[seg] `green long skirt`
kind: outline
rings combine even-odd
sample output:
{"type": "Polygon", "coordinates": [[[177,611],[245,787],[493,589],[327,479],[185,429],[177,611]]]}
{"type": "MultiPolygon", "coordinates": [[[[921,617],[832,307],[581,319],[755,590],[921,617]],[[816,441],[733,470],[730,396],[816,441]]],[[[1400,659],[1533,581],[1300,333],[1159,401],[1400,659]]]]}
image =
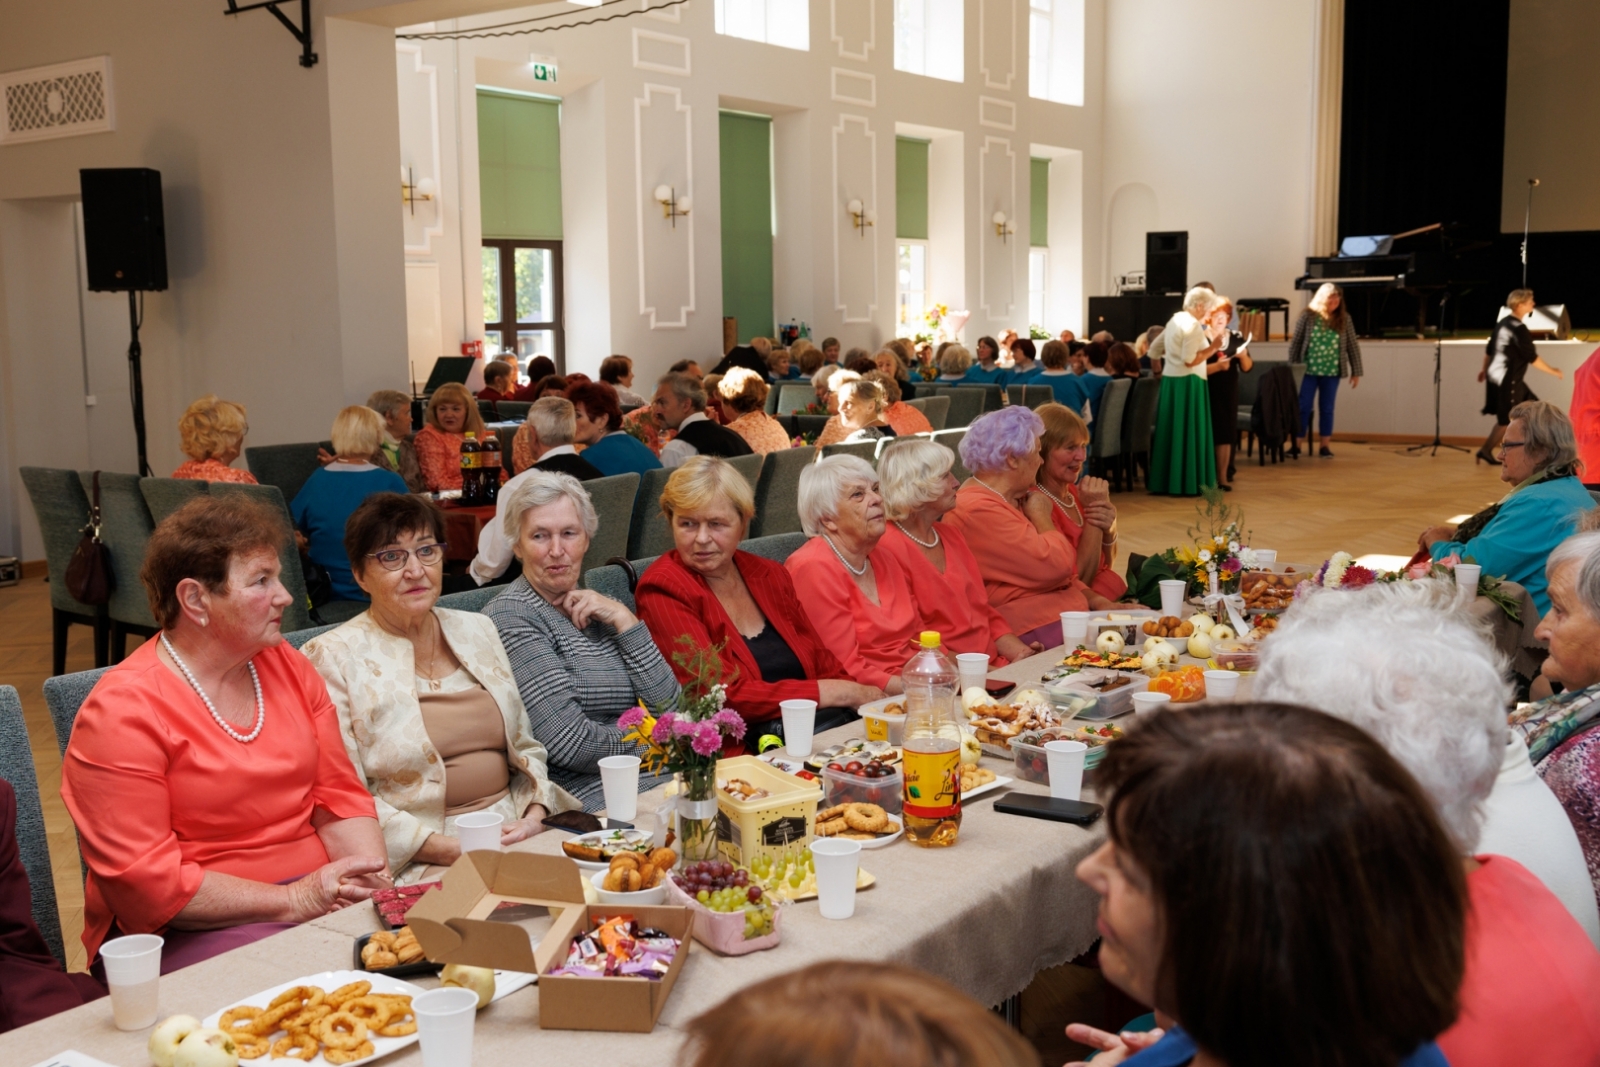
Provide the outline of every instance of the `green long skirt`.
{"type": "Polygon", "coordinates": [[[1162,377],[1150,456],[1148,486],[1152,493],[1190,496],[1198,495],[1202,488],[1216,485],[1215,455],[1210,401],[1206,378],[1194,375],[1162,377]]]}

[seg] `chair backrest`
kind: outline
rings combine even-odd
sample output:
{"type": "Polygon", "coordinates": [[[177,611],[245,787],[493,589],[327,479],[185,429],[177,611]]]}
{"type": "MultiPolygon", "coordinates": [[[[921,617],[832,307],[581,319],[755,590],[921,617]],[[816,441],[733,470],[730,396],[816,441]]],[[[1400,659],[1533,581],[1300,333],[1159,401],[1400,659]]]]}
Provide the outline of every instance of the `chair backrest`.
{"type": "Polygon", "coordinates": [[[807,446],[771,452],[762,468],[755,492],[756,513],[748,532],[749,538],[763,538],[774,535],[797,532],[801,529],[798,513],[798,486],[801,472],[816,459],[814,449],[807,446]]]}
{"type": "MultiPolygon", "coordinates": [[[[280,628],[286,633],[311,626],[307,588],[298,550],[292,537],[287,537],[280,548],[280,579],[293,598],[293,602],[284,609],[280,628]]],[[[281,513],[287,526],[292,529],[293,524],[286,500],[279,487],[269,484],[254,485],[218,482],[211,483],[210,490],[213,496],[241,495],[278,509],[281,513]]]]}
{"type": "Polygon", "coordinates": [[[509,401],[504,400],[496,402],[495,406],[501,421],[518,421],[525,420],[532,402],[527,401],[509,401]]]}
{"type": "Polygon", "coordinates": [[[982,412],[994,411],[1006,405],[1006,398],[1003,388],[997,383],[971,383],[969,384],[959,384],[951,387],[956,390],[976,390],[981,392],[983,396],[982,412]]]}
{"type": "Polygon", "coordinates": [[[636,611],[636,603],[629,582],[628,573],[623,567],[616,565],[606,565],[587,570],[582,577],[582,583],[584,587],[623,603],[631,611],[636,611]]]}
{"type": "Polygon", "coordinates": [[[1008,388],[1020,389],[1020,400],[1015,393],[1011,402],[1033,409],[1054,401],[1054,391],[1050,385],[1024,384],[1008,388]]]}
{"type": "Polygon", "coordinates": [[[507,586],[503,584],[486,586],[445,595],[439,598],[435,605],[443,608],[467,612],[482,612],[489,602],[506,590],[507,586]]]}
{"type": "Polygon", "coordinates": [[[155,524],[159,525],[165,518],[199,495],[207,494],[210,483],[202,480],[163,478],[141,478],[140,490],[155,524]]]}
{"type": "Polygon", "coordinates": [[[952,472],[960,481],[964,481],[971,475],[961,460],[959,447],[966,434],[966,427],[953,429],[935,432],[932,436],[932,440],[949,448],[955,456],[952,472]]]}
{"type": "Polygon", "coordinates": [[[304,442],[245,448],[245,459],[249,469],[260,484],[277,486],[286,501],[292,501],[309,478],[318,468],[317,451],[321,446],[332,452],[331,442],[304,442]]]}
{"type": "Polygon", "coordinates": [[[584,571],[603,566],[608,558],[626,556],[635,503],[641,478],[638,473],[630,472],[591,480],[582,483],[597,513],[599,524],[582,564],[584,571]]]}
{"type": "Polygon", "coordinates": [[[927,397],[919,397],[903,401],[909,406],[926,414],[927,397]]]}
{"type": "Polygon", "coordinates": [[[329,625],[316,626],[285,633],[284,638],[289,645],[297,650],[302,648],[307,642],[320,635],[337,628],[338,624],[327,624],[329,625]]]}
{"type": "Polygon", "coordinates": [[[769,383],[768,391],[764,405],[764,410],[766,414],[772,415],[776,413],[778,400],[779,395],[782,383],[775,383],[769,383]]]}
{"type": "Polygon", "coordinates": [[[39,523],[46,554],[51,604],[53,608],[82,615],[95,615],[97,608],[76,600],[67,589],[65,573],[89,515],[89,497],[75,470],[24,466],[19,470],[39,523]]]}
{"type": "Polygon", "coordinates": [[[817,398],[815,389],[808,380],[796,383],[783,383],[774,389],[778,394],[774,414],[787,415],[803,411],[808,405],[816,402],[817,398]]]}
{"type": "Polygon", "coordinates": [[[1240,369],[1238,379],[1238,393],[1240,408],[1251,408],[1259,394],[1261,382],[1266,372],[1283,361],[1255,360],[1249,372],[1240,369]]]}
{"type": "MultiPolygon", "coordinates": [[[[139,487],[140,478],[136,475],[102,471],[100,477],[102,516],[102,539],[110,550],[115,586],[107,606],[108,615],[115,622],[152,628],[156,626],[139,575],[154,523],[139,487]]],[[[93,471],[79,471],[80,482],[86,495],[92,491],[93,471]]]]}
{"type": "MultiPolygon", "coordinates": [[[[948,397],[950,402],[946,424],[947,428],[964,428],[984,412],[985,391],[975,386],[942,386],[937,388],[939,393],[948,397]]],[[[997,393],[999,386],[993,386],[997,393]]]]}
{"type": "Polygon", "coordinates": [[[792,429],[792,436],[820,434],[827,424],[831,416],[823,415],[796,414],[787,417],[793,425],[785,427],[792,429]]]}
{"type": "Polygon", "coordinates": [[[748,455],[731,457],[727,457],[727,462],[743,476],[753,491],[759,483],[760,476],[767,454],[759,453],[753,453],[748,455]]]}
{"type": "Polygon", "coordinates": [[[1152,377],[1134,380],[1124,420],[1123,444],[1124,452],[1131,454],[1144,454],[1149,452],[1154,423],[1159,400],[1160,380],[1152,377]]]}
{"type": "Polygon", "coordinates": [[[947,395],[939,394],[934,394],[924,397],[918,397],[918,401],[924,405],[922,409],[934,431],[943,430],[946,426],[949,415],[951,400],[947,395]]]}
{"type": "Polygon", "coordinates": [[[1122,378],[1114,380],[1107,385],[1102,396],[1099,413],[1094,423],[1091,446],[1091,456],[1098,458],[1107,458],[1122,455],[1122,426],[1132,385],[1131,379],[1122,378]]]}
{"type": "Polygon", "coordinates": [[[790,555],[804,545],[808,538],[803,532],[796,531],[755,538],[748,538],[739,545],[740,549],[779,563],[785,562],[790,555]]]}
{"type": "Polygon", "coordinates": [[[643,472],[634,504],[628,535],[626,557],[631,560],[646,556],[656,556],[671,548],[673,544],[668,523],[660,513],[659,499],[667,480],[674,471],[670,467],[643,472]]]}
{"type": "Polygon", "coordinates": [[[51,716],[60,754],[65,755],[77,713],[91,691],[109,668],[98,668],[91,670],[60,675],[46,679],[43,685],[43,693],[51,716]]]}
{"type": "Polygon", "coordinates": [[[17,690],[10,685],[0,685],[0,776],[11,785],[16,797],[16,843],[30,886],[32,916],[51,952],[65,969],[66,960],[43,813],[26,723],[17,690]]]}
{"type": "Polygon", "coordinates": [[[866,460],[869,464],[875,462],[879,439],[837,443],[825,446],[823,450],[824,457],[843,454],[858,456],[866,460]]]}

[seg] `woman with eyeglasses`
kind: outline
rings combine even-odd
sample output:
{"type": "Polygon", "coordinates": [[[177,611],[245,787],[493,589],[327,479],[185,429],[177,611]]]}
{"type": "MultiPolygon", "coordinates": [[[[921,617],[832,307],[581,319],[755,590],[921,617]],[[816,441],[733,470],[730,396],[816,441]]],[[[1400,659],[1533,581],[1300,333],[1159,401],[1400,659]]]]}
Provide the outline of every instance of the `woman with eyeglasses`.
{"type": "Polygon", "coordinates": [[[1083,476],[1091,433],[1079,414],[1062,404],[1047,404],[1035,409],[1046,429],[1040,439],[1041,462],[1033,491],[1050,498],[1052,523],[1072,543],[1077,555],[1078,577],[1094,591],[1111,600],[1120,601],[1127,592],[1127,582],[1116,573],[1117,510],[1110,500],[1110,488],[1105,479],[1083,476]]]}
{"type": "Polygon", "coordinates": [[[416,496],[380,492],[368,498],[350,517],[344,537],[355,582],[372,598],[370,610],[307,643],[303,651],[321,675],[338,713],[344,748],[374,800],[389,862],[398,882],[418,881],[460,857],[456,818],[485,810],[503,816],[502,845],[521,841],[542,831],[544,816],[581,805],[549,780],[545,747],[533,736],[511,667],[492,620],[483,614],[438,608],[445,554],[443,516],[434,504],[416,496]]]}

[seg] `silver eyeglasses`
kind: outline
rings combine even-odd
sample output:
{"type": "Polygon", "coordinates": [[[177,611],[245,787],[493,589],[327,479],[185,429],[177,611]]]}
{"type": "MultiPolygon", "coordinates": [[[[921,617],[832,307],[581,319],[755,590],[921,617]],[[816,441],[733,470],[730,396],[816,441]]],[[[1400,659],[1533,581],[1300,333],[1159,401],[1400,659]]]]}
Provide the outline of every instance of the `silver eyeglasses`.
{"type": "Polygon", "coordinates": [[[385,570],[394,571],[402,569],[406,564],[409,557],[414,554],[420,563],[426,566],[433,566],[443,561],[445,545],[440,542],[418,546],[413,549],[388,549],[368,554],[369,558],[374,558],[385,570]]]}

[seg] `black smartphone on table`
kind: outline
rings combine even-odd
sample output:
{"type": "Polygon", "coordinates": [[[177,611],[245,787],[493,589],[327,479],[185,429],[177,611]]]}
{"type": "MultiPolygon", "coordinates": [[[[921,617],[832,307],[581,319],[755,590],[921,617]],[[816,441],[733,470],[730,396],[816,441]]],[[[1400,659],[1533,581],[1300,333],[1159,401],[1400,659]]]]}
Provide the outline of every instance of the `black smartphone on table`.
{"type": "Polygon", "coordinates": [[[1016,793],[1008,793],[996,799],[994,809],[999,812],[1021,816],[1082,825],[1092,824],[1104,813],[1101,805],[1087,802],[1055,798],[1047,795],[1016,793]]]}
{"type": "Polygon", "coordinates": [[[597,832],[606,829],[633,829],[633,823],[615,819],[603,820],[592,814],[582,811],[574,810],[547,816],[543,821],[544,826],[577,834],[597,832]]]}

